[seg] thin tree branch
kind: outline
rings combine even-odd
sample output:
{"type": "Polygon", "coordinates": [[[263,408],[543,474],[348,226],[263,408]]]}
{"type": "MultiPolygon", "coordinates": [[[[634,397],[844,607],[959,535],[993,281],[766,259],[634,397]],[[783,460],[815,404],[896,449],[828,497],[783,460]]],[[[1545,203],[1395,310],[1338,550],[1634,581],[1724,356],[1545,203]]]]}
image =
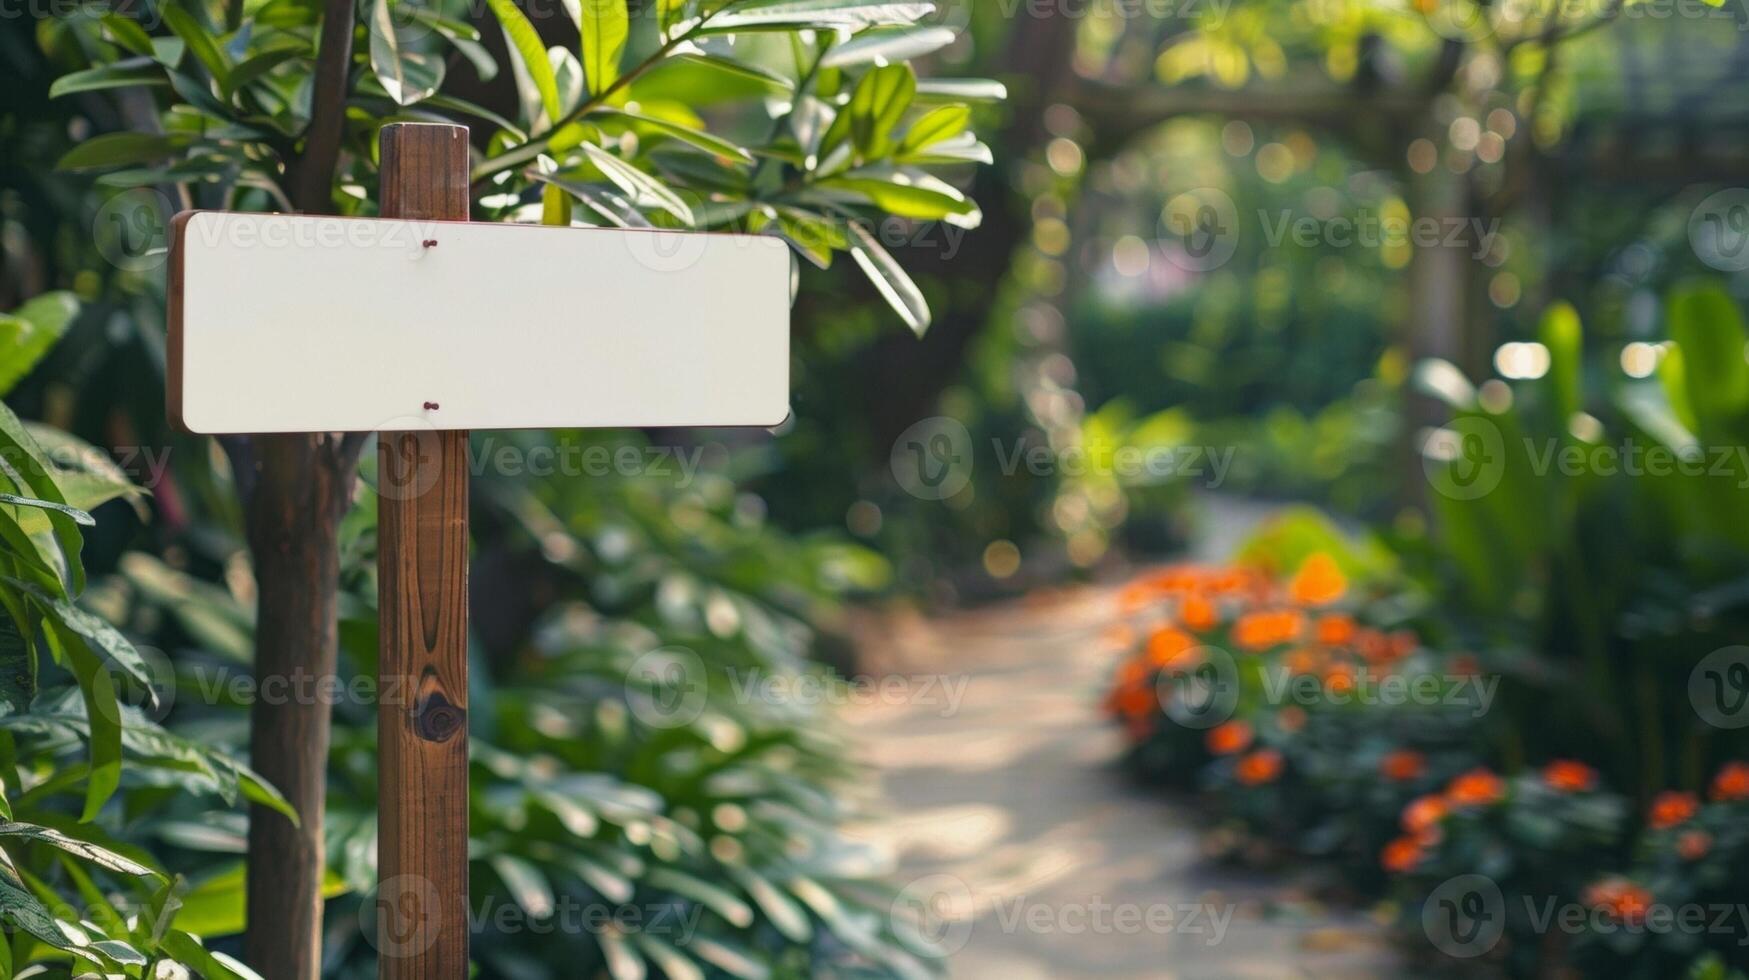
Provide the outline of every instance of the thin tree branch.
{"type": "Polygon", "coordinates": [[[348,94],[355,21],[355,0],[326,0],[314,75],[311,122],[305,134],[304,150],[293,162],[289,182],[289,197],[298,210],[305,213],[328,213],[332,211],[332,187],[345,125],[345,104],[348,94]]]}

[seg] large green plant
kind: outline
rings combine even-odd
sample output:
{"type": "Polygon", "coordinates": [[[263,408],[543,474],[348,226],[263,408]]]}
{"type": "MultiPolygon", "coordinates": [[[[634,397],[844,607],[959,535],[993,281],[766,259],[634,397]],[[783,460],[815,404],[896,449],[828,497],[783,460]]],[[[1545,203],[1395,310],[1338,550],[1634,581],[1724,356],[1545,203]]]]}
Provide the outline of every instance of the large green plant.
{"type": "MultiPolygon", "coordinates": [[[[158,675],[141,651],[109,622],[78,603],[86,587],[82,529],[96,524],[88,509],[141,493],[100,451],[60,431],[25,422],[0,404],[0,772],[0,919],[8,933],[0,948],[0,965],[8,976],[31,966],[132,977],[161,976],[180,965],[213,979],[254,975],[226,956],[209,952],[179,919],[188,884],[122,832],[122,825],[165,808],[176,797],[208,798],[208,811],[228,811],[241,797],[284,811],[285,801],[250,770],[224,754],[159,726],[158,675]]],[[[10,390],[59,340],[78,308],[70,295],[51,292],[0,318],[0,395],[10,390]]]]}
{"type": "Polygon", "coordinates": [[[1591,760],[1643,800],[1662,787],[1697,784],[1721,761],[1744,747],[1735,729],[1703,714],[1704,687],[1690,690],[1704,658],[1742,639],[1746,623],[1742,583],[1749,580],[1749,522],[1741,502],[1749,469],[1749,362],[1745,361],[1746,332],[1734,301],[1714,285],[1688,285],[1674,292],[1664,311],[1668,340],[1635,356],[1660,357],[1656,371],[1641,379],[1626,375],[1613,355],[1601,364],[1585,360],[1579,318],[1569,306],[1555,306],[1544,317],[1539,338],[1549,362],[1536,378],[1474,387],[1449,365],[1435,362],[1419,372],[1419,385],[1452,405],[1454,420],[1431,442],[1428,469],[1438,529],[1430,559],[1454,585],[1455,612],[1490,668],[1510,677],[1502,696],[1509,709],[1500,732],[1508,761],[1560,754],[1591,760]]]}

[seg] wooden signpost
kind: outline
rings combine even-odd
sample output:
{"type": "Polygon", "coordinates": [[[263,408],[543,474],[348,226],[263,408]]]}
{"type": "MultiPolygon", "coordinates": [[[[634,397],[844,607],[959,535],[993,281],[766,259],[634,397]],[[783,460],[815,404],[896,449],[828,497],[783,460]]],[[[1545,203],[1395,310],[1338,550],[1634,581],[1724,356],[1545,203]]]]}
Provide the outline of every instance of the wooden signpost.
{"type": "Polygon", "coordinates": [[[783,243],[770,237],[469,223],[468,144],[465,126],[397,123],[381,129],[381,219],[185,211],[173,224],[169,292],[169,412],[184,428],[203,433],[379,431],[379,975],[390,980],[459,980],[467,975],[467,664],[468,428],[775,425],[787,415],[790,258],[783,243]]]}

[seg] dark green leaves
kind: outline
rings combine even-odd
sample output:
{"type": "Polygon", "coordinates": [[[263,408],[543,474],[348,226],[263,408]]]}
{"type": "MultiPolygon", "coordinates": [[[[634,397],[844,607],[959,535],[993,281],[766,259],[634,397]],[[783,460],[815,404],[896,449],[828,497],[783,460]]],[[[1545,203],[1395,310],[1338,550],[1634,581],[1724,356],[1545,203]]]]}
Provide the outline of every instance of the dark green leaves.
{"type": "Polygon", "coordinates": [[[98,135],[69,150],[57,163],[57,169],[75,171],[138,164],[164,159],[175,154],[181,143],[179,139],[165,135],[137,132],[118,132],[98,135]]]}

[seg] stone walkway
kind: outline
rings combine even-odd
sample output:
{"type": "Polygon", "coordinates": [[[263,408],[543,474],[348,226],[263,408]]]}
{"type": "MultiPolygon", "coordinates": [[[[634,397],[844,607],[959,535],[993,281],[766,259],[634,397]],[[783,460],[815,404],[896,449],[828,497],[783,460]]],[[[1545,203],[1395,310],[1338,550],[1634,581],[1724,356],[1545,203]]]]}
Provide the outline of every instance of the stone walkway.
{"type": "Polygon", "coordinates": [[[853,828],[856,836],[885,848],[897,860],[898,882],[942,912],[933,932],[950,955],[949,973],[960,980],[1207,979],[1406,976],[1377,925],[1362,912],[1325,907],[1278,876],[1245,873],[1206,859],[1191,815],[1127,782],[1115,766],[1120,740],[1096,710],[1097,699],[1113,658],[1100,639],[1113,611],[1111,590],[1086,589],[934,620],[882,621],[870,642],[871,667],[912,679],[900,694],[867,699],[847,712],[852,736],[878,777],[885,815],[853,828]]]}

